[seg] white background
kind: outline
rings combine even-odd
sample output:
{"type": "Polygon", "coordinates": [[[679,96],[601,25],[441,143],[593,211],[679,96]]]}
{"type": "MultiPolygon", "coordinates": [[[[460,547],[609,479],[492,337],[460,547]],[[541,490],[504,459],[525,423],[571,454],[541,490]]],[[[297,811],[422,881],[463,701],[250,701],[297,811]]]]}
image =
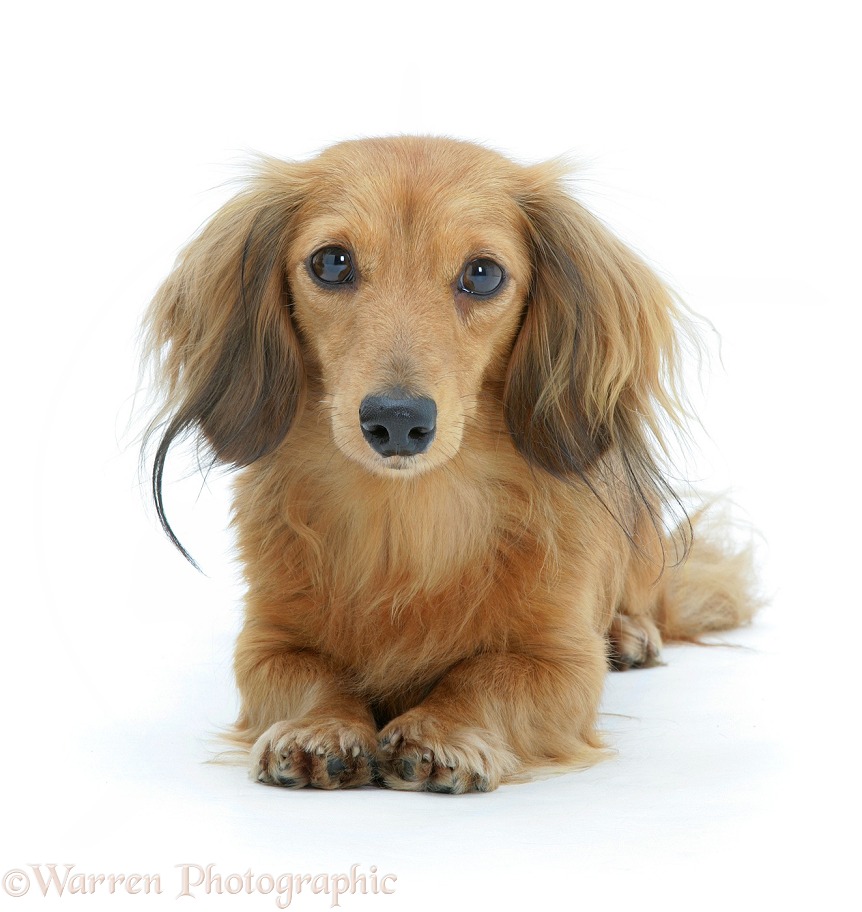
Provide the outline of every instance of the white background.
{"type": "MultiPolygon", "coordinates": [[[[345,909],[574,908],[834,908],[852,901],[851,880],[858,847],[859,473],[859,51],[848,3],[529,2],[521,8],[493,3],[152,3],[136,7],[86,2],[33,3],[4,14],[2,46],[2,512],[0,873],[32,864],[73,863],[83,873],[161,873],[162,896],[80,896],[75,908],[276,908],[273,896],[205,896],[178,900],[178,863],[215,864],[219,873],[341,873],[354,864],[398,875],[396,894],[343,897],[345,909]],[[752,627],[727,638],[745,649],[668,648],[665,667],[608,678],[603,724],[617,757],[591,770],[480,796],[291,792],[254,785],[236,768],[207,765],[210,735],[235,716],[230,660],[241,595],[228,554],[226,481],[176,481],[167,499],[177,530],[208,574],[196,574],[162,538],[137,475],[132,399],[138,384],[134,339],[140,315],[179,248],[233,191],[226,184],[255,150],[300,159],[341,138],[401,132],[439,133],[481,141],[526,162],[571,152],[580,163],[581,198],[648,259],[722,335],[722,350],[692,394],[707,429],[687,470],[707,488],[731,486],[740,509],[762,533],[761,583],[773,600],[752,627]]],[[[66,907],[74,899],[44,900],[35,882],[25,899],[0,899],[1,908],[66,907]]],[[[291,908],[327,909],[330,897],[302,894],[291,908]]]]}

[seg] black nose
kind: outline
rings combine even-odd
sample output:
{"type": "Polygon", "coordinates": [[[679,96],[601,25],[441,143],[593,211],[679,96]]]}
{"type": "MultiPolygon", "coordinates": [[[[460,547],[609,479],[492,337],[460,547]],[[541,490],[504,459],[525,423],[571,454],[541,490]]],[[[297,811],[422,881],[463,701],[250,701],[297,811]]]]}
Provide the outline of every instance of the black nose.
{"type": "Polygon", "coordinates": [[[399,391],[393,391],[393,395],[380,395],[368,396],[362,401],[359,411],[360,423],[364,437],[372,448],[384,457],[396,455],[414,455],[424,452],[430,445],[435,435],[437,409],[434,401],[427,398],[406,397],[399,391]]]}

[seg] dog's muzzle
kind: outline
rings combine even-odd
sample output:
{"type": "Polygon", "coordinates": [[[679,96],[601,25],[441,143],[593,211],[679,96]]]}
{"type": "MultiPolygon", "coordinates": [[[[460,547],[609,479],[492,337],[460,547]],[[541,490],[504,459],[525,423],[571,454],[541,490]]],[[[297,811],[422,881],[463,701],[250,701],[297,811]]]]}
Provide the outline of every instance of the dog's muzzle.
{"type": "Polygon", "coordinates": [[[360,405],[359,414],[360,425],[365,438],[373,450],[384,457],[400,455],[411,456],[422,453],[428,449],[435,437],[437,410],[436,403],[431,399],[423,397],[408,397],[400,390],[395,390],[388,394],[367,396],[360,405]]]}

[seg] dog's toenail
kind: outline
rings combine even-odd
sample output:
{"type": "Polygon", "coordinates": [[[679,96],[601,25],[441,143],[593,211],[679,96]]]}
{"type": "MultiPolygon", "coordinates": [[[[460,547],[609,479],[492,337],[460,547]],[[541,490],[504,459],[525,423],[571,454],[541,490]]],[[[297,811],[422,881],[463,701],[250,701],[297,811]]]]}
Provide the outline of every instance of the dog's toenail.
{"type": "Polygon", "coordinates": [[[454,784],[435,783],[431,782],[426,786],[426,790],[430,792],[446,794],[454,794],[456,786],[454,784]]]}
{"type": "Polygon", "coordinates": [[[400,778],[407,780],[412,780],[415,775],[415,764],[410,760],[402,758],[395,762],[395,767],[396,771],[400,778]]]}
{"type": "Polygon", "coordinates": [[[339,776],[346,768],[346,763],[338,757],[333,757],[328,760],[326,769],[329,777],[333,778],[339,776]]]}

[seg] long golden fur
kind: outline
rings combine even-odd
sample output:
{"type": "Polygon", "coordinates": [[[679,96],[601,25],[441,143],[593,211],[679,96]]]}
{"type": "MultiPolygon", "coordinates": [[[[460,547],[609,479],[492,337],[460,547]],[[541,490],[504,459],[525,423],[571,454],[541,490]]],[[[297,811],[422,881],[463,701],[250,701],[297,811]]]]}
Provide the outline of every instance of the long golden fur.
{"type": "Polygon", "coordinates": [[[657,662],[662,637],[685,639],[746,621],[752,610],[744,557],[715,539],[664,532],[663,508],[674,499],[660,469],[664,434],[683,418],[676,382],[680,315],[671,295],[648,267],[566,192],[559,163],[522,167],[480,146],[443,139],[399,137],[343,143],[304,163],[264,160],[256,175],[183,252],[148,313],[149,345],[166,400],[150,432],[160,438],[153,471],[155,501],[168,535],[161,486],[167,450],[178,437],[198,435],[219,462],[242,468],[235,487],[234,520],[247,583],[246,612],[234,663],[243,706],[235,731],[258,781],[284,786],[349,787],[379,781],[392,788],[456,792],[490,789],[547,770],[588,764],[600,756],[597,710],[608,663],[627,668],[657,662]],[[432,441],[425,451],[380,453],[359,415],[369,396],[433,400],[437,415],[432,441]],[[321,281],[314,253],[337,250],[354,272],[321,281]],[[502,282],[488,295],[467,287],[495,264],[501,266],[502,282]]]}

